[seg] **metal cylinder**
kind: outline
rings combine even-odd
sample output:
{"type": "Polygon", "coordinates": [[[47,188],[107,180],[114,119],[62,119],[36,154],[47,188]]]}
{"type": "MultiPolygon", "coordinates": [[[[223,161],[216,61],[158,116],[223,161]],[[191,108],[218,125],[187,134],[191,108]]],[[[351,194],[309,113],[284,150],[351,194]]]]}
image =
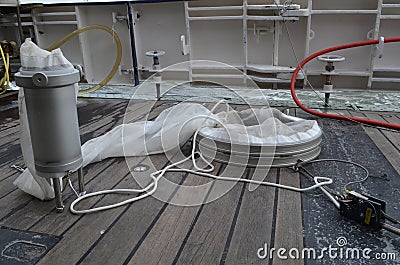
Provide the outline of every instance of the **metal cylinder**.
{"type": "Polygon", "coordinates": [[[80,138],[76,102],[76,97],[74,84],[78,82],[80,77],[79,72],[71,67],[50,71],[25,71],[22,69],[15,76],[17,85],[23,87],[24,91],[28,121],[34,159],[36,171],[39,176],[50,178],[59,178],[64,176],[66,171],[75,171],[81,167],[82,163],[81,145],[80,138]]]}

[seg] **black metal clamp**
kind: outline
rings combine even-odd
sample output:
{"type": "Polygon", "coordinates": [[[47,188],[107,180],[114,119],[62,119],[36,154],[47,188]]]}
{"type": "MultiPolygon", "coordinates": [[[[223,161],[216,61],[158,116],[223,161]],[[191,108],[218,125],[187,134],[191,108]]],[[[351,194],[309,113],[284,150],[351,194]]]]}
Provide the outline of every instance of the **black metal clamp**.
{"type": "Polygon", "coordinates": [[[387,230],[400,236],[400,229],[392,226],[385,223],[386,220],[390,221],[394,223],[400,223],[395,219],[386,214],[386,202],[377,198],[371,196],[358,193],[354,191],[346,191],[347,195],[343,198],[339,198],[340,208],[340,214],[347,219],[354,221],[364,226],[366,226],[376,231],[382,229],[387,230]]]}

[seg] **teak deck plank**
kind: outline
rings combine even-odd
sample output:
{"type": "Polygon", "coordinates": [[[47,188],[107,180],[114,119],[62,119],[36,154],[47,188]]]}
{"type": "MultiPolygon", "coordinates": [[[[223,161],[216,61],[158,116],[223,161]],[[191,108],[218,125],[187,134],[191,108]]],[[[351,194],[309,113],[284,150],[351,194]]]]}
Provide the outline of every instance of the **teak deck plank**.
{"type": "MultiPolygon", "coordinates": [[[[369,127],[367,126],[363,126],[363,129],[383,154],[397,172],[400,174],[400,165],[399,161],[400,153],[398,149],[390,142],[385,134],[390,133],[388,134],[393,134],[393,137],[396,137],[397,133],[388,132],[383,130],[379,130],[378,128],[369,127]]],[[[355,113],[371,119],[375,119],[377,118],[383,120],[382,118],[369,114],[355,113]]]]}
{"type": "MultiPolygon", "coordinates": [[[[400,151],[400,132],[394,132],[382,129],[380,131],[395,148],[400,151]]],[[[391,115],[389,116],[384,114],[370,113],[365,113],[366,117],[370,119],[374,119],[380,121],[393,123],[398,124],[400,124],[400,120],[396,117],[391,115]]]]}
{"type": "MultiPolygon", "coordinates": [[[[10,155],[8,160],[3,162],[4,163],[0,163],[1,176],[0,177],[0,183],[10,177],[12,177],[20,174],[20,172],[14,168],[10,167],[13,165],[16,165],[22,167],[24,167],[24,163],[22,155],[18,154],[14,155],[10,155]]],[[[1,194],[0,197],[1,198],[4,193],[0,193],[1,194]]]]}
{"type": "Polygon", "coordinates": [[[19,139],[20,129],[19,122],[18,125],[2,130],[1,131],[0,146],[1,149],[5,148],[11,143],[18,140],[19,139]]]}
{"type": "MultiPolygon", "coordinates": [[[[229,191],[219,198],[202,206],[201,212],[196,222],[192,223],[192,228],[174,261],[174,264],[215,264],[220,263],[223,257],[230,230],[238,205],[239,201],[243,195],[245,185],[242,183],[236,183],[229,191]]],[[[241,177],[240,168],[229,166],[220,174],[222,176],[241,177]]],[[[210,194],[220,189],[227,182],[221,181],[215,181],[210,191],[210,194]]],[[[248,171],[246,170],[243,177],[247,176],[248,171]]]]}
{"type": "MultiPolygon", "coordinates": [[[[95,248],[114,226],[124,216],[130,217],[129,214],[125,215],[125,212],[133,205],[131,204],[103,212],[70,218],[69,225],[67,231],[64,230],[66,225],[55,226],[51,226],[51,223],[46,226],[50,228],[45,231],[39,229],[44,226],[40,224],[37,225],[39,231],[49,233],[63,235],[63,238],[38,264],[57,263],[61,260],[68,264],[72,264],[81,263],[95,248]],[[80,240],[80,245],[69,244],[73,238],[84,238],[80,240]],[[101,229],[93,233],[93,229],[101,229]],[[65,257],[65,253],[69,253],[68,257],[65,257]]],[[[115,188],[126,188],[127,186],[133,188],[140,188],[137,184],[133,183],[130,171],[124,159],[120,157],[120,164],[110,167],[114,172],[108,172],[103,178],[101,175],[97,177],[87,186],[87,191],[91,191],[115,188]]],[[[117,202],[113,196],[106,196],[104,199],[92,198],[80,204],[81,207],[89,207],[99,202],[108,204],[117,202]]],[[[151,160],[157,168],[162,166],[166,163],[166,159],[164,155],[159,155],[151,160]]],[[[130,160],[130,165],[142,163],[145,157],[133,157],[128,160],[130,160]]],[[[152,115],[157,115],[164,108],[158,108],[152,115]]],[[[54,218],[58,215],[52,212],[54,218]]],[[[120,242],[126,245],[126,240],[120,242]]],[[[149,172],[145,172],[144,174],[148,176],[149,172]]],[[[106,257],[111,257],[108,252],[106,257]]],[[[99,262],[105,262],[102,258],[99,262]]],[[[136,206],[140,202],[133,204],[136,206]]],[[[123,232],[126,233],[125,226],[123,232]]],[[[127,199],[123,195],[122,198],[127,199]]],[[[99,255],[95,258],[99,259],[99,255]]],[[[144,207],[148,206],[146,203],[144,207]]]]}
{"type": "Polygon", "coordinates": [[[8,194],[4,197],[0,199],[0,223],[6,218],[11,215],[25,206],[34,199],[29,195],[18,189],[15,189],[15,190],[8,194]]]}
{"type": "Polygon", "coordinates": [[[15,190],[16,188],[13,184],[14,180],[18,177],[20,173],[18,170],[11,168],[13,170],[8,171],[6,174],[7,177],[4,179],[0,181],[0,198],[4,196],[6,196],[15,190]]]}
{"type": "Polygon", "coordinates": [[[1,148],[0,159],[0,164],[2,165],[6,163],[9,163],[10,158],[13,159],[20,157],[22,158],[21,153],[22,155],[20,144],[18,139],[15,140],[6,144],[1,148]]]}
{"type": "MultiPolygon", "coordinates": [[[[176,242],[162,241],[163,237],[168,237],[168,233],[160,235],[156,233],[160,226],[164,228],[163,221],[166,217],[170,216],[168,208],[174,207],[152,196],[134,203],[129,208],[126,212],[113,226],[103,239],[83,260],[82,264],[93,264],[102,261],[106,263],[125,264],[133,257],[136,257],[136,253],[141,249],[143,245],[148,246],[149,242],[153,238],[155,232],[157,235],[155,240],[147,250],[149,252],[166,251],[159,246],[168,242],[173,244],[176,242]],[[112,244],[115,248],[113,250],[109,249],[112,244]]],[[[176,184],[188,181],[187,174],[183,173],[172,174],[167,173],[168,180],[176,184]]],[[[155,264],[153,261],[156,257],[148,253],[143,264],[155,264]]],[[[170,197],[176,196],[175,188],[166,193],[170,197]]],[[[155,165],[158,169],[163,167],[163,165],[155,165]]],[[[143,175],[148,178],[148,172],[143,175]]],[[[183,210],[187,207],[178,207],[183,210]]],[[[171,216],[177,218],[180,216],[171,216]]],[[[163,181],[160,184],[161,187],[163,181]]]]}
{"type": "MultiPolygon", "coordinates": [[[[58,235],[65,231],[75,220],[77,216],[71,216],[71,218],[65,218],[65,214],[69,214],[68,209],[68,203],[73,197],[72,193],[68,187],[67,189],[68,193],[63,193],[64,202],[66,206],[65,212],[61,214],[56,214],[54,207],[54,201],[41,201],[37,199],[34,199],[24,207],[3,221],[3,225],[13,228],[23,230],[28,230],[45,233],[58,235]]],[[[87,174],[85,181],[88,191],[94,185],[96,188],[97,180],[92,182],[91,180],[97,176],[100,178],[107,178],[108,173],[112,173],[115,169],[110,167],[111,163],[100,163],[93,167],[88,171],[91,175],[87,174]]],[[[121,163],[116,163],[116,165],[123,165],[122,161],[121,163]]]]}
{"type": "MultiPolygon", "coordinates": [[[[11,216],[8,221],[6,220],[3,224],[10,224],[11,227],[21,229],[26,229],[38,221],[38,218],[42,218],[43,214],[50,212],[55,208],[49,205],[54,205],[54,203],[42,202],[34,198],[32,201],[20,209],[19,213],[15,214],[16,219],[11,216]],[[24,218],[19,219],[18,215],[23,215],[24,218]],[[23,222],[16,222],[13,220],[24,220],[23,222]],[[33,215],[26,214],[27,211],[33,215]]],[[[99,126],[98,131],[105,133],[106,128],[102,126],[99,126]]],[[[17,188],[13,185],[8,185],[12,190],[17,188]]],[[[13,183],[13,178],[8,178],[9,182],[13,183]]],[[[108,115],[114,115],[113,109],[110,109],[111,114],[108,115]]],[[[88,177],[86,175],[85,180],[88,180],[88,177]]],[[[99,124],[103,124],[100,119],[99,124]]],[[[82,137],[86,137],[85,133],[82,137]]],[[[19,174],[15,174],[16,178],[19,174]]],[[[102,113],[106,116],[108,114],[102,113]]],[[[87,112],[90,110],[84,110],[87,112]]],[[[116,121],[119,122],[119,120],[116,121]]]]}
{"type": "MultiPolygon", "coordinates": [[[[168,204],[165,210],[141,244],[135,247],[135,252],[131,252],[130,257],[128,257],[129,264],[172,264],[178,252],[181,245],[190,229],[191,225],[195,220],[201,206],[197,203],[197,206],[192,203],[204,201],[209,191],[210,185],[201,187],[201,185],[208,183],[210,179],[192,174],[188,174],[181,186],[197,186],[192,190],[178,189],[171,201],[180,205],[168,204]]],[[[215,166],[214,174],[217,174],[221,166],[215,166]]]]}
{"type": "MultiPolygon", "coordinates": [[[[99,104],[90,104],[79,109],[80,114],[80,118],[94,126],[89,130],[85,130],[85,123],[81,128],[82,137],[84,143],[84,140],[92,137],[92,132],[96,130],[97,134],[102,134],[112,128],[106,125],[105,121],[113,121],[112,124],[115,125],[122,123],[122,118],[127,104],[126,100],[117,104],[108,104],[113,102],[111,101],[100,101],[104,104],[114,106],[118,106],[118,108],[106,108],[103,106],[100,111],[97,108],[99,104]],[[99,113],[98,118],[94,119],[89,116],[95,113],[99,113]]],[[[11,218],[3,224],[11,223],[11,227],[22,229],[26,226],[33,225],[33,223],[38,221],[37,218],[41,218],[43,214],[51,212],[54,207],[52,207],[53,203],[42,202],[33,198],[27,205],[22,206],[16,215],[17,219],[11,218]],[[29,218],[21,218],[24,222],[15,222],[12,220],[18,220],[19,214],[29,218]],[[25,215],[27,210],[33,215],[25,215]],[[35,214],[30,209],[36,209],[35,214]],[[14,226],[18,223],[17,227],[14,226]]],[[[18,152],[18,157],[14,160],[7,161],[8,163],[1,165],[1,169],[7,174],[1,176],[6,179],[0,182],[4,184],[0,188],[3,195],[16,191],[16,187],[12,183],[19,174],[19,172],[14,169],[10,168],[11,165],[16,164],[22,165],[23,163],[20,152],[18,152]]],[[[140,104],[133,106],[136,108],[142,108],[147,102],[139,102],[140,104]]],[[[16,152],[7,152],[7,158],[10,159],[14,155],[15,157],[16,152]]],[[[86,182],[92,178],[86,175],[85,176],[86,182]]],[[[14,205],[14,196],[11,195],[10,198],[14,205]]],[[[1,203],[6,202],[7,198],[3,198],[1,203]]],[[[93,177],[99,173],[99,171],[94,171],[95,175],[91,176],[93,177]]],[[[3,212],[5,214],[9,214],[5,208],[3,212]]],[[[19,148],[19,144],[14,146],[19,148]]],[[[26,203],[25,199],[22,203],[26,203]]]]}
{"type": "MultiPolygon", "coordinates": [[[[122,175],[129,170],[125,166],[123,159],[110,159],[112,160],[100,162],[88,168],[85,181],[85,187],[87,192],[91,192],[98,189],[111,188],[117,182],[110,176],[116,176],[118,182],[122,175]],[[118,166],[120,167],[119,169],[115,168],[118,166]]],[[[81,217],[80,215],[72,215],[67,218],[66,219],[64,214],[59,214],[55,212],[54,205],[48,205],[47,214],[33,223],[30,229],[31,231],[59,235],[65,234],[81,217]]],[[[69,215],[69,208],[70,204],[75,197],[75,194],[70,191],[64,196],[65,210],[69,215]]],[[[97,197],[86,200],[78,205],[80,207],[91,207],[99,202],[99,198],[97,197]]],[[[77,181],[75,181],[73,186],[77,187],[77,181]]]]}
{"type": "Polygon", "coordinates": [[[24,167],[24,164],[22,156],[18,155],[18,157],[15,153],[10,155],[10,159],[7,163],[1,164],[0,169],[3,175],[2,174],[2,178],[0,181],[0,185],[2,186],[0,189],[1,193],[0,194],[0,198],[6,197],[8,194],[16,190],[16,187],[12,184],[14,181],[21,173],[20,171],[10,166],[17,165],[24,167]],[[6,185],[10,185],[7,188],[6,185]]]}
{"type": "MultiPolygon", "coordinates": [[[[14,134],[9,134],[6,138],[11,141],[6,144],[4,152],[0,156],[0,161],[1,165],[0,166],[3,173],[0,178],[0,180],[4,180],[2,187],[5,187],[1,191],[1,195],[7,194],[17,189],[12,183],[19,174],[19,172],[14,169],[9,168],[14,164],[21,165],[23,164],[21,153],[21,150],[19,144],[19,139],[20,133],[16,131],[14,134]],[[10,140],[12,137],[12,141],[10,140]]],[[[19,126],[15,126],[11,129],[19,129],[19,126]]],[[[81,136],[85,138],[85,135],[81,136]]],[[[19,123],[18,119],[16,122],[19,123]]]]}
{"type": "MultiPolygon", "coordinates": [[[[1,173],[0,178],[0,220],[2,220],[9,215],[16,211],[27,203],[32,200],[31,196],[25,194],[19,190],[12,184],[14,180],[20,173],[15,169],[11,168],[12,165],[16,165],[23,166],[23,162],[21,153],[21,149],[19,145],[19,123],[18,108],[14,107],[0,112],[0,128],[1,140],[0,169],[1,173]]],[[[2,99],[2,103],[9,104],[9,100],[2,99]]],[[[2,95],[5,97],[8,95],[2,95]]]]}
{"type": "MultiPolygon", "coordinates": [[[[11,128],[19,126],[19,118],[17,113],[17,115],[13,115],[13,113],[9,113],[12,114],[9,116],[5,113],[4,113],[1,118],[0,118],[0,132],[2,132],[8,129],[13,129],[11,128]],[[4,118],[5,119],[1,119],[2,118],[4,118]]],[[[18,110],[15,112],[18,113],[18,110]]],[[[15,110],[14,108],[13,110],[15,110]]]]}
{"type": "MultiPolygon", "coordinates": [[[[199,215],[200,215],[203,203],[206,199],[213,184],[213,180],[208,178],[192,174],[188,174],[182,186],[177,192],[161,217],[143,243],[129,262],[129,264],[141,264],[141,262],[148,262],[148,264],[172,264],[174,260],[179,252],[182,245],[199,215]],[[152,247],[153,243],[156,248],[152,247]]],[[[223,167],[217,163],[212,173],[217,175],[223,167]]]]}
{"type": "MultiPolygon", "coordinates": [[[[0,111],[0,132],[1,132],[6,129],[14,127],[19,125],[19,112],[17,107],[13,107],[6,110],[0,111]]],[[[0,98],[0,105],[3,106],[7,105],[12,104],[12,97],[7,100],[1,100],[0,98]]]]}
{"type": "MultiPolygon", "coordinates": [[[[73,215],[67,210],[74,197],[69,188],[64,192],[65,211],[61,214],[55,213],[53,201],[42,202],[16,189],[11,183],[20,172],[10,168],[12,164],[23,165],[16,133],[18,129],[18,113],[15,108],[5,111],[9,116],[0,121],[0,133],[5,136],[0,142],[0,148],[11,148],[0,162],[0,169],[3,173],[0,178],[0,225],[21,230],[26,230],[59,236],[61,240],[36,264],[239,264],[304,264],[305,260],[282,260],[277,257],[276,250],[272,259],[260,259],[257,254],[258,249],[263,248],[267,243],[268,248],[296,248],[301,251],[303,247],[302,204],[300,193],[271,187],[260,186],[254,191],[249,191],[249,185],[241,183],[232,184],[232,188],[219,198],[208,203],[189,207],[179,206],[151,197],[108,211],[84,215],[73,215]]],[[[175,104],[174,102],[136,101],[131,104],[124,100],[97,100],[79,100],[79,119],[82,143],[104,133],[122,122],[125,118],[130,121],[145,120],[152,120],[163,110],[175,104]]],[[[139,187],[135,180],[148,180],[149,171],[138,173],[133,180],[130,170],[135,164],[152,164],[151,170],[159,169],[170,163],[164,154],[147,157],[128,158],[129,164],[122,158],[113,158],[85,167],[84,173],[87,192],[113,188],[139,187]]],[[[363,128],[398,172],[400,173],[399,156],[399,134],[368,127],[363,128]]],[[[226,182],[213,180],[191,174],[181,173],[168,173],[165,179],[188,186],[199,185],[208,182],[213,182],[207,193],[192,193],[188,198],[209,198],[211,192],[218,190],[226,182]]],[[[272,169],[264,180],[300,187],[299,174],[289,169],[272,169]]],[[[89,199],[79,204],[77,208],[87,208],[116,202],[129,197],[125,195],[108,195],[89,199]]],[[[241,169],[216,163],[215,173],[220,175],[251,178],[254,170],[250,169],[241,169]]],[[[398,123],[400,119],[395,115],[367,113],[367,117],[380,119],[398,123]]],[[[289,108],[290,115],[313,118],[308,114],[297,109],[289,108]]],[[[180,188],[168,193],[173,201],[181,198],[180,188]]],[[[158,193],[165,189],[165,185],[160,182],[158,193]]],[[[187,145],[183,149],[186,153],[191,148],[187,145]]],[[[71,177],[77,186],[75,175],[71,177]]],[[[235,108],[242,109],[243,105],[235,108]]]]}
{"type": "MultiPolygon", "coordinates": [[[[295,248],[301,252],[303,248],[303,236],[302,217],[301,194],[293,191],[283,189],[279,189],[278,192],[277,208],[274,246],[277,250],[280,248],[285,248],[288,252],[291,248],[295,248]]],[[[300,187],[300,177],[298,173],[286,168],[280,168],[279,183],[285,185],[300,187]]],[[[284,264],[304,264],[304,260],[300,259],[290,259],[286,260],[277,258],[276,251],[273,257],[273,265],[284,264]]],[[[282,255],[288,256],[287,252],[282,255]]]]}
{"type": "MultiPolygon", "coordinates": [[[[231,243],[226,258],[226,264],[242,264],[240,265],[253,264],[268,263],[268,259],[265,261],[261,260],[257,255],[258,249],[263,248],[265,244],[271,247],[271,240],[274,233],[273,229],[274,225],[275,205],[276,188],[272,187],[260,186],[255,190],[250,191],[247,183],[245,189],[245,190],[231,243]]],[[[271,169],[263,181],[267,181],[276,183],[277,179],[277,169],[271,169]]],[[[252,169],[250,175],[252,177],[252,169]]]]}
{"type": "MultiPolygon", "coordinates": [[[[79,260],[91,247],[102,235],[115,220],[123,213],[127,206],[123,206],[115,209],[108,210],[106,214],[101,215],[97,214],[88,214],[82,217],[70,227],[56,246],[49,251],[46,256],[41,259],[37,264],[76,264],[79,260]]],[[[123,186],[126,187],[125,181],[129,180],[131,176],[127,174],[115,184],[124,183],[123,186]]],[[[121,188],[121,185],[111,186],[111,187],[104,186],[101,188],[121,188]]],[[[110,202],[106,196],[102,202],[110,202]]],[[[82,203],[82,206],[88,206],[87,203],[82,203]]]]}

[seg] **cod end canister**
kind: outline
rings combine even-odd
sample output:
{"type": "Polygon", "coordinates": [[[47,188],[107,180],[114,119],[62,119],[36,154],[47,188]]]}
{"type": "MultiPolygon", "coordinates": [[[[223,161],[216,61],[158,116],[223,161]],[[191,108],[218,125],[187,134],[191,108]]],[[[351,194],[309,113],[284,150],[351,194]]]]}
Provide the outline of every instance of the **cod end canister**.
{"type": "Polygon", "coordinates": [[[35,166],[38,175],[47,178],[61,178],[66,175],[66,172],[73,172],[79,169],[82,165],[82,156],[77,111],[75,85],[80,79],[79,71],[71,67],[67,67],[54,70],[32,69],[27,70],[22,68],[15,76],[16,84],[24,89],[26,108],[35,166]]]}

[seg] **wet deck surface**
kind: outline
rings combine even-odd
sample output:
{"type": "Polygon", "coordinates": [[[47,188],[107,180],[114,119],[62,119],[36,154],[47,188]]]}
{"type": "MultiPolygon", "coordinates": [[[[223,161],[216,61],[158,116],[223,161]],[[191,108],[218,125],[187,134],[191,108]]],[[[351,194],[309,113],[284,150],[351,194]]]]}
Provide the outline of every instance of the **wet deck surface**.
{"type": "MultiPolygon", "coordinates": [[[[382,264],[382,261],[333,259],[327,256],[322,260],[281,260],[274,254],[272,259],[258,257],[257,253],[261,247],[293,249],[314,248],[318,251],[324,247],[334,246],[338,237],[345,236],[349,247],[370,248],[377,252],[396,252],[397,261],[385,261],[386,264],[399,264],[400,241],[398,237],[386,232],[371,232],[343,219],[331,204],[318,192],[302,194],[270,187],[260,187],[250,192],[248,184],[238,183],[228,192],[220,198],[208,203],[189,207],[178,206],[150,197],[129,205],[98,213],[83,215],[73,215],[68,210],[60,214],[55,212],[53,201],[43,202],[21,192],[12,183],[19,174],[11,165],[24,166],[19,145],[18,111],[14,102],[2,99],[1,105],[11,107],[0,112],[0,169],[0,245],[2,253],[0,264],[207,264],[382,264]],[[16,242],[22,246],[9,247],[16,242]]],[[[400,140],[399,133],[389,132],[346,122],[318,120],[324,132],[321,157],[353,160],[366,166],[373,177],[364,185],[358,187],[361,191],[388,200],[388,213],[399,220],[400,190],[400,140]]],[[[154,155],[149,158],[143,157],[130,158],[128,163],[122,158],[113,158],[87,166],[84,170],[87,192],[113,188],[138,187],[129,170],[138,165],[150,165],[150,171],[136,173],[139,178],[146,178],[152,170],[162,168],[171,162],[165,155],[154,155]]],[[[112,100],[87,99],[79,101],[79,117],[82,142],[103,134],[122,122],[128,100],[112,100]]],[[[219,182],[185,173],[167,173],[166,179],[186,187],[210,183],[207,192],[182,198],[189,201],[195,196],[206,201],[219,182]]],[[[339,189],[358,172],[340,165],[331,164],[309,167],[315,174],[334,177],[336,184],[332,187],[339,189]]],[[[269,181],[297,186],[310,184],[296,172],[285,168],[271,170],[264,178],[269,181]]],[[[230,169],[216,162],[214,173],[228,176],[240,174],[243,178],[250,178],[254,173],[252,169],[230,169]]],[[[80,204],[81,208],[103,205],[121,200],[121,196],[107,196],[90,199],[80,204]]],[[[353,113],[396,123],[400,123],[400,115],[395,113],[353,113]]],[[[174,104],[170,102],[158,102],[150,113],[149,119],[156,117],[160,112],[174,104]]],[[[135,105],[138,120],[145,118],[148,102],[137,101],[135,105]]],[[[75,197],[68,187],[63,194],[67,208],[75,197]]],[[[181,194],[178,188],[169,193],[168,200],[173,201],[181,194]]],[[[289,109],[294,116],[312,118],[306,114],[295,109],[289,109]]],[[[189,143],[181,148],[183,153],[189,154],[191,148],[189,143]]]]}

